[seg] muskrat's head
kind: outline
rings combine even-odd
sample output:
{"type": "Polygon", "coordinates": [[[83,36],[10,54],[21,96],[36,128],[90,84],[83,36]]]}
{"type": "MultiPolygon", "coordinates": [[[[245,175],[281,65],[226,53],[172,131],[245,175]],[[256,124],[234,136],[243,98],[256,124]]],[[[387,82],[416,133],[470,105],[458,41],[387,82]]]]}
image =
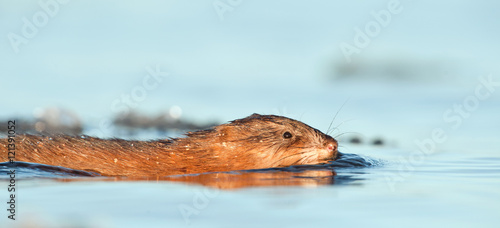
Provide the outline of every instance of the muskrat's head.
{"type": "Polygon", "coordinates": [[[257,162],[256,168],[280,167],[293,165],[314,164],[323,163],[336,159],[338,143],[335,139],[299,121],[280,116],[254,114],[246,118],[235,120],[227,124],[221,125],[215,128],[219,140],[217,140],[218,148],[232,156],[227,158],[237,166],[251,166],[249,163],[253,161],[257,162]]]}

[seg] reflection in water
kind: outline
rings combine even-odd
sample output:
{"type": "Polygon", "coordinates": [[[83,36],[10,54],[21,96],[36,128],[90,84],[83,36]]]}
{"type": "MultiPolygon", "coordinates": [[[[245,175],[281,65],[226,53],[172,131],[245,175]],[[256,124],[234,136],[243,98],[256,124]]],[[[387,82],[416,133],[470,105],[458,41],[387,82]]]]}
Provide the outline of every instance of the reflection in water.
{"type": "MultiPolygon", "coordinates": [[[[277,186],[291,186],[314,187],[325,185],[351,184],[354,181],[363,179],[358,176],[364,172],[351,173],[338,175],[335,170],[349,168],[360,168],[373,166],[374,162],[354,154],[341,154],[337,160],[326,164],[312,165],[304,165],[281,168],[272,168],[266,169],[211,173],[181,175],[158,177],[131,178],[127,177],[103,177],[98,174],[90,172],[70,169],[62,167],[23,162],[16,162],[16,167],[17,178],[52,178],[62,182],[85,181],[161,181],[180,182],[196,184],[222,189],[234,189],[250,187],[277,186]]],[[[6,162],[0,164],[0,173],[8,173],[12,167],[6,162]]]]}
{"type": "Polygon", "coordinates": [[[276,169],[276,170],[235,171],[231,172],[209,173],[190,175],[184,175],[160,177],[146,177],[142,178],[116,177],[84,178],[72,178],[56,179],[63,182],[86,181],[154,181],[158,182],[161,181],[178,182],[201,185],[221,189],[236,189],[252,187],[282,186],[316,187],[324,185],[342,185],[351,184],[353,181],[362,180],[358,175],[363,173],[338,175],[334,170],[315,170],[289,171],[276,169]]]}
{"type": "Polygon", "coordinates": [[[243,171],[224,173],[211,173],[196,175],[187,175],[166,177],[165,180],[178,182],[193,183],[223,189],[235,189],[249,187],[278,186],[292,186],[315,187],[322,185],[330,185],[335,183],[336,172],[332,170],[306,170],[302,172],[292,172],[273,170],[271,171],[261,171],[257,172],[253,171],[243,171]]]}

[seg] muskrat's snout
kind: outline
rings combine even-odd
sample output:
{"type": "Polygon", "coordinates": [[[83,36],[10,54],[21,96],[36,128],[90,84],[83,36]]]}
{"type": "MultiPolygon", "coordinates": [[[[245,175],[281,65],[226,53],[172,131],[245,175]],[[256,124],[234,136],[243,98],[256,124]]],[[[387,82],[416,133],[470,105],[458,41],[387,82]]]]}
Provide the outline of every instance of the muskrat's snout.
{"type": "Polygon", "coordinates": [[[328,151],[331,151],[335,153],[337,151],[338,143],[335,141],[328,143],[327,146],[326,145],[328,151]]]}
{"type": "Polygon", "coordinates": [[[325,141],[324,144],[325,147],[328,153],[328,157],[332,158],[330,159],[334,159],[337,157],[338,149],[338,142],[333,138],[329,136],[327,136],[325,141]]]}

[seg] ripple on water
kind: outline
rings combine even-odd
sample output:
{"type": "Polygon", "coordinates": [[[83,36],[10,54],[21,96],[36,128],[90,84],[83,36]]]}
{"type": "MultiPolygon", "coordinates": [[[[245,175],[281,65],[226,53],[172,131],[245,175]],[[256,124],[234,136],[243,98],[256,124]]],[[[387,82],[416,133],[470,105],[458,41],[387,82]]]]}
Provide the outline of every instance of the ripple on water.
{"type": "MultiPolygon", "coordinates": [[[[24,162],[15,162],[15,168],[16,178],[20,179],[27,178],[57,178],[80,177],[99,176],[98,174],[84,171],[80,170],[76,170],[58,166],[53,166],[41,164],[24,162]]],[[[0,180],[10,178],[6,174],[10,172],[13,168],[10,162],[5,162],[0,164],[0,180]]]]}

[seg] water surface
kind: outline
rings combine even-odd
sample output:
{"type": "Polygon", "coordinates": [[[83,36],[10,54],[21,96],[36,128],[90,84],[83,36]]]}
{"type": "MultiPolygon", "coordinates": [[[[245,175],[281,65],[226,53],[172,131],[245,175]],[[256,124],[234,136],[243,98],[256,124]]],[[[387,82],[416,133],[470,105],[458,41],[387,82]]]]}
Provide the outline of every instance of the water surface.
{"type": "Polygon", "coordinates": [[[350,145],[350,150],[362,156],[346,155],[349,162],[341,161],[321,166],[302,166],[283,169],[274,169],[245,172],[231,172],[222,174],[186,175],[192,178],[175,177],[170,179],[131,180],[93,177],[83,178],[65,174],[61,171],[56,172],[24,169],[19,180],[19,214],[20,224],[25,224],[27,215],[33,223],[59,227],[71,224],[86,227],[130,227],[147,224],[152,227],[176,226],[181,227],[215,227],[226,226],[251,227],[278,224],[285,226],[298,227],[302,224],[317,226],[328,224],[332,226],[359,226],[382,227],[389,223],[395,226],[418,227],[425,223],[427,227],[453,226],[458,227],[495,227],[499,221],[500,201],[500,156],[493,154],[475,154],[452,151],[441,151],[422,157],[419,162],[412,163],[405,160],[416,152],[395,149],[350,145]]]}

